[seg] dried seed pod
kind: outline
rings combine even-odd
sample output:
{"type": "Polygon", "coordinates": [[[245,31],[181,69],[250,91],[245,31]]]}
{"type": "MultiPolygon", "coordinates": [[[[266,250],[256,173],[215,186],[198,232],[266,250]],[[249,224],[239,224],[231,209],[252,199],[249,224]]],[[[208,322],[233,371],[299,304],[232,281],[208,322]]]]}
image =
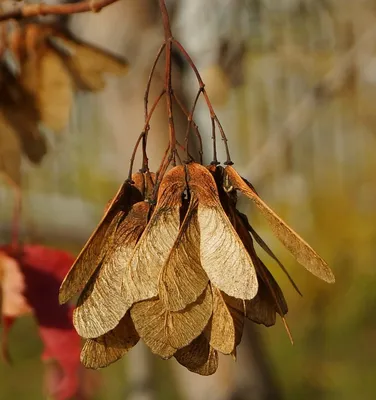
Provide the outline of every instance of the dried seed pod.
{"type": "Polygon", "coordinates": [[[111,224],[115,216],[120,212],[127,215],[132,205],[137,202],[142,200],[142,196],[136,186],[126,181],[120,188],[107,211],[105,213],[97,227],[81,251],[72,267],[65,278],[60,288],[59,295],[59,300],[61,304],[65,303],[83,289],[105,256],[111,244],[111,240],[117,225],[111,224]]]}
{"type": "MultiPolygon", "coordinates": [[[[233,223],[239,235],[255,265],[257,273],[259,285],[259,289],[255,298],[245,302],[246,308],[246,314],[248,318],[255,322],[269,326],[274,325],[276,318],[276,311],[283,317],[288,311],[287,305],[282,292],[280,288],[275,280],[264,264],[257,255],[253,244],[253,240],[248,231],[244,219],[236,212],[233,216],[233,223]]],[[[235,304],[232,305],[242,311],[241,305],[239,309],[235,304]]]]}
{"type": "Polygon", "coordinates": [[[202,294],[208,283],[208,278],[202,267],[200,259],[200,235],[197,214],[197,208],[198,202],[193,193],[188,208],[177,238],[162,270],[159,279],[159,297],[166,309],[172,311],[178,311],[183,309],[195,301],[202,294]]]}
{"type": "Polygon", "coordinates": [[[212,285],[213,301],[213,313],[212,318],[206,330],[206,333],[209,339],[210,345],[217,350],[224,354],[232,354],[241,340],[244,323],[244,309],[242,300],[231,298],[222,292],[217,288],[212,285]]]}
{"type": "Polygon", "coordinates": [[[285,267],[266,243],[261,237],[253,228],[249,223],[248,220],[247,216],[239,212],[237,212],[237,214],[241,219],[251,235],[255,240],[260,247],[276,262],[285,274],[294,288],[297,292],[299,294],[302,296],[302,294],[298,287],[294,281],[285,267]]]}
{"type": "Polygon", "coordinates": [[[198,219],[200,230],[200,249],[201,263],[211,282],[221,290],[231,296],[242,299],[252,299],[257,293],[258,284],[255,270],[251,259],[239,237],[225,213],[221,204],[215,182],[210,172],[204,167],[195,163],[187,165],[187,170],[189,190],[198,198],[198,219]]]}
{"type": "Polygon", "coordinates": [[[202,334],[192,342],[192,343],[185,347],[177,351],[174,356],[178,362],[192,372],[205,376],[211,375],[215,373],[218,367],[218,354],[216,350],[212,347],[210,345],[208,340],[204,334],[202,334]]]}
{"type": "Polygon", "coordinates": [[[323,280],[329,283],[334,283],[335,279],[333,274],[327,264],[307,243],[267,206],[249,185],[243,180],[232,166],[227,166],[225,170],[230,182],[234,189],[239,190],[252,200],[267,220],[277,238],[278,238],[291,253],[295,257],[298,262],[314,275],[323,280]]]}
{"type": "Polygon", "coordinates": [[[276,321],[276,313],[279,313],[282,317],[286,315],[288,311],[287,303],[279,286],[271,274],[262,263],[262,268],[264,269],[264,273],[267,278],[263,280],[259,274],[259,290],[257,296],[253,299],[246,302],[246,316],[255,323],[262,324],[268,327],[274,325],[276,321]]]}
{"type": "Polygon", "coordinates": [[[128,312],[114,329],[104,335],[94,339],[90,339],[86,341],[81,352],[81,361],[86,368],[97,369],[108,366],[122,357],[139,342],[139,337],[135,329],[134,325],[128,312]]]}
{"type": "Polygon", "coordinates": [[[178,349],[186,346],[202,333],[209,320],[212,313],[212,295],[209,285],[206,290],[196,301],[185,309],[177,312],[169,311],[165,309],[162,302],[158,299],[142,301],[133,305],[131,309],[131,315],[138,333],[152,352],[166,359],[171,357],[178,349]]]}
{"type": "Polygon", "coordinates": [[[179,211],[182,203],[182,194],[186,187],[185,179],[184,168],[179,166],[174,168],[167,173],[162,181],[158,194],[157,204],[150,220],[136,247],[124,276],[123,285],[123,293],[134,302],[152,298],[158,295],[158,278],[163,266],[166,264],[167,260],[179,233],[180,221],[180,215],[179,211]]]}
{"type": "Polygon", "coordinates": [[[128,215],[124,219],[124,212],[119,212],[111,222],[116,224],[113,241],[111,247],[98,268],[82,292],[73,315],[73,319],[74,325],[79,335],[85,338],[96,338],[115,328],[119,321],[132,304],[122,293],[121,288],[124,271],[128,264],[139,237],[145,228],[147,224],[150,207],[150,204],[143,202],[135,203],[128,215]]]}

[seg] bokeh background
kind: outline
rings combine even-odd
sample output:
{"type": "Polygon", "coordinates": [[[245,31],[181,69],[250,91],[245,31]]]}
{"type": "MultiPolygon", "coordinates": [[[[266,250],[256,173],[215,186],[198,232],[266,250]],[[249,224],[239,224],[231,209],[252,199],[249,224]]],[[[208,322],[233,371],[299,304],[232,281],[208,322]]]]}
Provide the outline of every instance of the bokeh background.
{"type": "MultiPolygon", "coordinates": [[[[280,320],[272,329],[249,325],[237,362],[222,360],[218,373],[209,379],[193,376],[173,361],[163,362],[153,357],[140,344],[123,360],[97,374],[101,382],[95,400],[120,399],[205,399],[242,400],[287,399],[370,400],[376,398],[376,252],[376,0],[170,0],[169,4],[175,36],[184,44],[202,73],[209,94],[229,139],[234,161],[242,174],[254,184],[264,199],[329,262],[337,277],[334,286],[322,283],[301,268],[272,236],[263,220],[247,204],[243,205],[254,227],[264,236],[291,273],[303,293],[302,298],[294,292],[286,278],[271,261],[267,264],[278,279],[289,304],[288,320],[295,343],[291,345],[280,320]]],[[[162,39],[161,25],[156,0],[122,0],[99,13],[73,16],[66,23],[81,38],[126,57],[130,66],[129,74],[122,78],[108,76],[106,88],[98,94],[76,93],[73,111],[67,128],[59,134],[47,132],[49,151],[42,164],[36,168],[24,160],[22,166],[23,211],[22,218],[22,239],[30,243],[40,243],[78,252],[99,220],[104,207],[126,175],[130,153],[143,125],[143,93],[150,68],[162,39]]],[[[0,362],[0,399],[42,399],[43,364],[39,359],[42,347],[32,316],[17,321],[11,335],[12,367],[0,362]]],[[[167,133],[164,107],[159,107],[151,131],[151,164],[156,166],[165,147],[167,133]]],[[[0,242],[5,243],[10,240],[13,193],[5,183],[0,182],[0,242]]],[[[190,105],[195,94],[193,79],[187,68],[176,59],[175,88],[190,105]]],[[[210,118],[204,104],[200,102],[195,119],[206,136],[204,144],[210,162],[210,118]]],[[[182,117],[177,128],[185,134],[185,126],[182,117]]],[[[164,72],[161,68],[156,79],[161,81],[164,72]]]]}

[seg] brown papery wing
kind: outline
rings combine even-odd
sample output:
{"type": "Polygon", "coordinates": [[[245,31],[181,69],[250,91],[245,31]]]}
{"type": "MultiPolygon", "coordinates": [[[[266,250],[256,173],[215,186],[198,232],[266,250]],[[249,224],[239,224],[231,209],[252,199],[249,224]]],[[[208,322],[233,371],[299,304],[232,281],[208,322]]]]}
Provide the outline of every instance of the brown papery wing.
{"type": "Polygon", "coordinates": [[[119,212],[112,222],[118,225],[114,235],[113,244],[98,269],[98,273],[95,273],[83,291],[78,301],[77,306],[73,314],[73,319],[74,325],[79,335],[85,338],[96,338],[115,328],[119,321],[132,304],[128,299],[121,291],[124,272],[128,264],[137,242],[147,223],[150,206],[147,202],[139,202],[134,205],[126,218],[121,221],[123,212],[119,212]]]}
{"type": "Polygon", "coordinates": [[[208,278],[202,267],[200,259],[200,236],[197,213],[197,201],[193,193],[192,194],[188,210],[184,219],[177,238],[159,277],[159,296],[165,307],[171,311],[178,311],[183,309],[196,300],[201,295],[208,283],[208,278]]]}
{"type": "Polygon", "coordinates": [[[94,339],[88,339],[85,344],[81,352],[81,362],[86,368],[97,369],[106,367],[123,357],[127,352],[137,344],[139,340],[139,336],[136,331],[129,313],[127,313],[121,320],[117,326],[112,330],[104,335],[94,339]]]}
{"type": "Polygon", "coordinates": [[[240,191],[252,200],[267,220],[276,236],[292,254],[296,258],[298,262],[314,275],[323,280],[329,283],[334,283],[335,279],[333,274],[327,264],[310,246],[264,203],[261,199],[243,180],[233,167],[227,166],[225,170],[234,188],[240,191]]]}
{"type": "Polygon", "coordinates": [[[256,295],[258,287],[256,274],[253,263],[248,253],[226,214],[222,208],[215,182],[209,171],[204,167],[195,163],[187,165],[188,173],[188,183],[190,191],[195,194],[198,200],[198,221],[200,229],[200,251],[201,263],[211,282],[222,291],[231,296],[242,299],[251,299],[256,295]]]}
{"type": "Polygon", "coordinates": [[[132,205],[138,201],[142,200],[141,195],[137,188],[128,182],[125,182],[119,189],[117,193],[98,225],[81,251],[73,265],[64,280],[60,288],[59,295],[59,300],[61,304],[65,303],[84,288],[110,248],[112,237],[117,227],[117,223],[111,224],[114,218],[119,211],[123,211],[126,216],[132,205]]]}
{"type": "Polygon", "coordinates": [[[229,301],[226,302],[230,297],[224,294],[217,288],[212,285],[213,301],[213,313],[212,318],[208,326],[206,331],[209,338],[210,346],[224,354],[230,354],[234,352],[241,339],[244,323],[244,311],[239,309],[242,305],[243,301],[238,299],[233,299],[233,301],[239,303],[237,308],[232,307],[229,301]]]}
{"type": "Polygon", "coordinates": [[[166,263],[174,244],[178,237],[180,225],[180,208],[182,201],[182,194],[186,187],[184,171],[183,167],[175,167],[167,173],[161,183],[158,195],[157,204],[149,223],[136,246],[123,280],[123,289],[124,295],[130,298],[135,302],[152,298],[158,295],[158,281],[161,270],[166,263]]]}
{"type": "Polygon", "coordinates": [[[282,292],[272,275],[258,256],[254,247],[253,240],[248,230],[249,226],[239,212],[234,215],[234,222],[237,231],[255,264],[259,285],[259,290],[255,298],[246,302],[247,310],[248,310],[247,315],[253,322],[261,323],[267,326],[274,325],[275,321],[275,315],[276,311],[283,317],[287,312],[287,305],[282,292]]]}
{"type": "Polygon", "coordinates": [[[205,376],[211,375],[215,373],[218,367],[218,354],[216,350],[212,347],[210,345],[208,340],[204,334],[202,334],[192,342],[192,343],[185,347],[177,351],[174,356],[178,362],[192,372],[205,376]]]}
{"type": "Polygon", "coordinates": [[[209,320],[212,313],[212,297],[209,285],[202,295],[198,298],[196,302],[190,305],[184,310],[176,312],[169,311],[164,308],[163,304],[159,299],[142,301],[133,305],[131,309],[131,315],[138,333],[152,352],[159,355],[164,358],[170,358],[178,349],[186,346],[202,333],[209,320]]]}
{"type": "Polygon", "coordinates": [[[276,262],[285,274],[294,288],[297,292],[299,294],[302,296],[302,294],[298,287],[290,275],[286,268],[276,256],[270,248],[266,243],[261,237],[253,228],[249,223],[247,217],[243,214],[239,212],[238,213],[239,217],[240,217],[250,233],[255,240],[262,249],[276,262]]]}

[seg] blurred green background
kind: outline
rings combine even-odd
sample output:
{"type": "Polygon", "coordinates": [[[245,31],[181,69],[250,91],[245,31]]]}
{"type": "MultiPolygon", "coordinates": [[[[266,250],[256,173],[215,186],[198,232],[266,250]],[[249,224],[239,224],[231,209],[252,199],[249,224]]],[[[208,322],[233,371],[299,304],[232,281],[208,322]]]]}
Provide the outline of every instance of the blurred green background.
{"type": "MultiPolygon", "coordinates": [[[[180,376],[182,368],[154,359],[148,361],[155,399],[201,399],[186,386],[195,386],[210,399],[370,400],[376,397],[376,1],[327,0],[170,1],[176,35],[192,54],[202,72],[218,115],[228,135],[236,167],[254,184],[265,201],[327,260],[336,274],[336,285],[326,285],[301,269],[272,236],[262,218],[244,203],[252,224],[282,259],[303,293],[302,299],[272,261],[267,264],[280,283],[289,304],[288,321],[294,338],[292,347],[280,320],[274,328],[256,327],[262,352],[247,352],[243,345],[239,351],[239,363],[230,362],[209,382],[218,392],[207,392],[203,378],[180,376]],[[278,396],[266,395],[263,390],[244,390],[240,395],[233,394],[260,373],[260,363],[267,362],[278,396]],[[246,356],[255,360],[240,360],[243,349],[246,356]]],[[[160,39],[159,19],[155,17],[155,0],[135,2],[125,0],[97,15],[74,17],[70,27],[84,37],[127,56],[131,68],[129,75],[122,79],[109,78],[107,88],[97,95],[78,94],[68,130],[59,136],[47,133],[51,150],[40,167],[23,164],[24,213],[23,213],[23,236],[26,241],[58,246],[77,253],[99,219],[105,204],[125,177],[129,155],[142,126],[143,88],[160,39]],[[119,33],[115,35],[112,26],[119,22],[119,33]]],[[[0,399],[42,399],[43,366],[39,358],[42,347],[32,318],[18,320],[11,334],[12,367],[0,363],[0,399]]],[[[129,372],[142,355],[131,356],[102,371],[101,387],[96,400],[132,398],[127,383],[129,372]]],[[[9,240],[13,193],[6,186],[0,186],[0,237],[2,242],[9,240]]],[[[150,155],[154,164],[165,147],[166,128],[163,109],[152,126],[154,145],[150,155]]],[[[194,92],[191,77],[185,70],[179,71],[179,89],[191,103],[194,92]]],[[[207,112],[201,103],[195,119],[204,132],[210,124],[207,112]]],[[[204,145],[210,149],[209,132],[204,145]]]]}

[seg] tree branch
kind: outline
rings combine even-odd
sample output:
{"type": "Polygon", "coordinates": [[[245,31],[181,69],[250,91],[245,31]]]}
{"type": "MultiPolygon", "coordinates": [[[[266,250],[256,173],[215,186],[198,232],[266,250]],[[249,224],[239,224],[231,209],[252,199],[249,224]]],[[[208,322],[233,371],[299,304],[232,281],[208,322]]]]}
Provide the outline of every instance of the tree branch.
{"type": "Polygon", "coordinates": [[[20,20],[21,19],[30,17],[50,15],[64,15],[88,12],[99,12],[104,8],[118,1],[118,0],[90,0],[77,3],[71,3],[54,5],[38,4],[28,4],[0,14],[0,21],[12,19],[20,20]]]}

